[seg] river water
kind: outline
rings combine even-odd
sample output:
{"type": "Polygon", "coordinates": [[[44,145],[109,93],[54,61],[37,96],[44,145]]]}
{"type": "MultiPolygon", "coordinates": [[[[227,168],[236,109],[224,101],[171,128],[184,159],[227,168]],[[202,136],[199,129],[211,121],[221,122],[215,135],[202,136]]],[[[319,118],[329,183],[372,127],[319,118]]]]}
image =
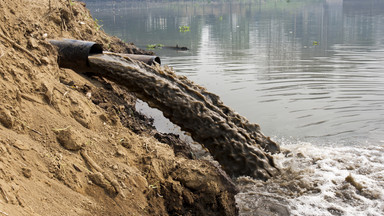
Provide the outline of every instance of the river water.
{"type": "MultiPolygon", "coordinates": [[[[230,3],[204,2],[135,3],[123,1],[89,1],[87,6],[106,32],[145,49],[149,43],[170,46],[189,47],[188,52],[166,48],[152,50],[161,58],[163,64],[173,67],[177,74],[184,75],[221,97],[225,104],[231,107],[254,123],[260,124],[263,133],[273,138],[292,153],[278,155],[277,160],[284,174],[281,178],[263,182],[244,177],[238,179],[241,192],[236,196],[241,215],[261,215],[276,211],[264,203],[274,203],[287,208],[292,215],[384,215],[384,13],[384,0],[271,0],[239,1],[230,3]]],[[[165,130],[165,120],[158,120],[158,128],[165,130]]],[[[149,110],[158,119],[161,114],[149,110]]]]}

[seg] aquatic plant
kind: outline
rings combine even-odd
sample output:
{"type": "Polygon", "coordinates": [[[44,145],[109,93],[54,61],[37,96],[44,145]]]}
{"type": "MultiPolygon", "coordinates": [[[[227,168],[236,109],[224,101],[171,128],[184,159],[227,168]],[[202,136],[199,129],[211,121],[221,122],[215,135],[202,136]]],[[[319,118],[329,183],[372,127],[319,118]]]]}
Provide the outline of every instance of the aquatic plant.
{"type": "Polygon", "coordinates": [[[179,32],[183,32],[184,33],[185,32],[189,32],[190,31],[190,27],[188,26],[184,26],[186,25],[182,26],[179,26],[179,32]]]}
{"type": "Polygon", "coordinates": [[[151,49],[151,50],[156,49],[160,49],[165,46],[162,44],[147,44],[147,49],[151,49]]]}

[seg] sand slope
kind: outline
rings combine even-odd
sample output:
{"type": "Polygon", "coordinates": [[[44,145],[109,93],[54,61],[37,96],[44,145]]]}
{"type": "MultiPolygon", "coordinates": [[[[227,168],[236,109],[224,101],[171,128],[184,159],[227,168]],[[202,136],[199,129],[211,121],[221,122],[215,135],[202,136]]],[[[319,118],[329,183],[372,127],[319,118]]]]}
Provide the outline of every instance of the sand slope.
{"type": "Polygon", "coordinates": [[[139,49],[116,38],[106,35],[92,18],[83,3],[64,0],[0,0],[0,215],[236,215],[234,199],[236,189],[220,170],[207,161],[189,159],[187,153],[180,152],[176,154],[170,145],[160,142],[153,137],[160,134],[150,126],[150,120],[136,112],[134,108],[135,97],[123,88],[111,82],[95,77],[80,75],[71,70],[59,68],[56,61],[56,52],[47,39],[70,38],[95,41],[103,44],[105,48],[111,51],[133,53],[143,53],[139,49]]]}

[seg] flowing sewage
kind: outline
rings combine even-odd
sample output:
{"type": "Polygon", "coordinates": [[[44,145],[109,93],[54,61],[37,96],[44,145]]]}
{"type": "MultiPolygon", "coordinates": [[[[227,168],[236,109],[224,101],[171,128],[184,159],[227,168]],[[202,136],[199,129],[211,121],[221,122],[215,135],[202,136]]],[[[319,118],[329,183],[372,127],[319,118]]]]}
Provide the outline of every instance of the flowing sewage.
{"type": "Polygon", "coordinates": [[[79,72],[90,71],[126,87],[131,91],[135,93],[138,98],[146,102],[151,106],[162,111],[165,117],[169,118],[173,123],[179,126],[185,131],[190,133],[193,139],[206,147],[214,158],[230,176],[236,177],[246,175],[265,180],[279,173],[271,154],[279,152],[280,146],[261,133],[260,128],[257,124],[252,124],[245,118],[236,113],[230,108],[224,105],[217,95],[211,93],[190,81],[185,77],[176,76],[169,67],[162,67],[155,63],[151,66],[143,62],[134,60],[125,54],[103,53],[101,45],[86,41],[70,40],[52,40],[51,43],[58,47],[59,55],[58,61],[60,66],[70,68],[79,72]]]}

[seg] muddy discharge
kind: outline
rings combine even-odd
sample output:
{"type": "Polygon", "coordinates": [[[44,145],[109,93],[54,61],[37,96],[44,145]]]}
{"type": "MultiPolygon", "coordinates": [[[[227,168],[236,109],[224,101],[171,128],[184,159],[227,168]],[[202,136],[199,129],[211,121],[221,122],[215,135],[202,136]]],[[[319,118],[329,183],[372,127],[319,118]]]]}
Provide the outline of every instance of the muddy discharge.
{"type": "Polygon", "coordinates": [[[98,54],[89,56],[89,64],[93,71],[100,75],[127,87],[132,91],[136,93],[137,97],[145,101],[152,107],[157,108],[163,112],[165,117],[169,118],[173,123],[178,125],[185,131],[189,132],[193,139],[205,146],[228,174],[232,176],[239,176],[246,175],[265,180],[277,174],[278,170],[275,166],[272,156],[264,151],[265,150],[271,153],[275,153],[279,151],[279,146],[261,133],[258,125],[249,123],[245,118],[239,115],[221,102],[219,97],[194,84],[185,77],[178,77],[168,67],[150,66],[118,55],[110,54],[98,54]]]}

